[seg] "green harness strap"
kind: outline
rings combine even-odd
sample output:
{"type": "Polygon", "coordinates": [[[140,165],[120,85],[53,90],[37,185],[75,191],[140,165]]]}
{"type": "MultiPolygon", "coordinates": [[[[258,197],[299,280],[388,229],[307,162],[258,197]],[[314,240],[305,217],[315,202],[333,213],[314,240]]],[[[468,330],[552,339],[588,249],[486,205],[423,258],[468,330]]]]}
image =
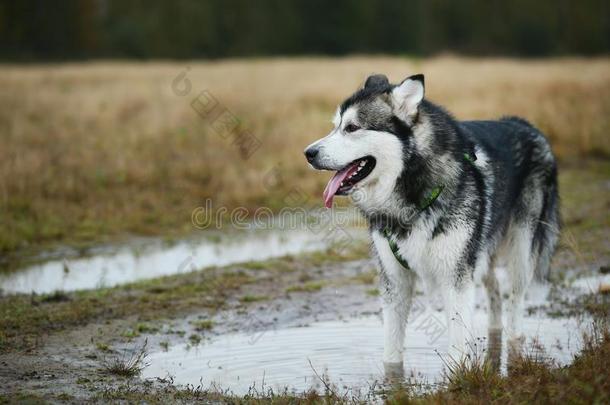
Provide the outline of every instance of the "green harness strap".
{"type": "Polygon", "coordinates": [[[389,244],[389,246],[395,258],[405,269],[409,269],[410,268],[408,264],[402,257],[399,253],[397,244],[390,238],[390,235],[386,227],[383,230],[383,234],[387,240],[389,244]]]}
{"type": "MultiPolygon", "coordinates": [[[[388,240],[389,246],[393,254],[396,259],[404,268],[409,269],[408,262],[400,255],[398,247],[396,243],[391,239],[389,231],[387,227],[382,230],[383,236],[388,240]]],[[[445,186],[443,185],[439,185],[430,191],[428,195],[422,202],[419,206],[419,213],[423,211],[433,204],[439,196],[443,190],[445,186]]],[[[468,153],[464,153],[464,159],[468,162],[473,165],[476,159],[476,155],[472,156],[468,153]]]]}
{"type": "MultiPolygon", "coordinates": [[[[391,239],[389,231],[387,227],[383,228],[382,232],[384,236],[387,240],[390,248],[393,254],[396,259],[404,268],[408,269],[410,268],[407,261],[400,255],[398,247],[396,243],[391,239]]],[[[431,190],[427,197],[423,200],[419,207],[419,212],[421,212],[430,206],[439,196],[444,189],[444,185],[440,185],[431,190]]]]}

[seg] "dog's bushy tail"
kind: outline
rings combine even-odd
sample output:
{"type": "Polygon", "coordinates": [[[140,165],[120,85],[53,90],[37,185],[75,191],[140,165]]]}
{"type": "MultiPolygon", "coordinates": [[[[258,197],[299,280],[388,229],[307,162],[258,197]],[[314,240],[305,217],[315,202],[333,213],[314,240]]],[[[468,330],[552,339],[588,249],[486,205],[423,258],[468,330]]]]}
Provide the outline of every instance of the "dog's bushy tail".
{"type": "Polygon", "coordinates": [[[557,178],[557,168],[554,164],[549,175],[547,187],[545,189],[543,199],[543,207],[541,212],[539,221],[534,232],[534,249],[538,249],[537,261],[534,276],[537,281],[548,281],[550,276],[550,270],[551,260],[559,237],[561,222],[559,211],[559,198],[557,178]]]}

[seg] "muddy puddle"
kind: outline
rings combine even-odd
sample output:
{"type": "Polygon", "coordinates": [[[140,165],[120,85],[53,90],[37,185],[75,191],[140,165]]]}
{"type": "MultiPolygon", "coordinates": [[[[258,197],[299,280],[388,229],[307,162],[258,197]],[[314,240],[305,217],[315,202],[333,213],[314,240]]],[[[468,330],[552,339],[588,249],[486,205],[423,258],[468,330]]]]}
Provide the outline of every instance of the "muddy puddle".
{"type": "Polygon", "coordinates": [[[606,285],[610,285],[610,274],[602,274],[604,275],[599,275],[582,277],[578,277],[567,281],[566,285],[583,292],[597,292],[601,287],[606,285]]]}
{"type": "MultiPolygon", "coordinates": [[[[143,371],[143,377],[147,378],[172,376],[175,383],[222,387],[240,395],[246,394],[252,386],[260,390],[264,387],[299,392],[312,388],[325,389],[318,375],[327,378],[341,390],[360,390],[366,393],[369,388],[384,382],[384,369],[381,361],[383,344],[382,322],[379,316],[369,316],[363,318],[315,323],[305,327],[297,327],[265,332],[234,334],[218,337],[194,347],[182,345],[170,347],[168,351],[154,353],[148,359],[150,365],[143,371]]],[[[551,357],[560,364],[568,364],[581,346],[582,326],[573,319],[530,318],[526,319],[525,328],[529,343],[536,342],[537,355],[551,357]]],[[[434,343],[430,343],[429,331],[424,328],[407,328],[406,348],[404,357],[405,375],[425,384],[434,384],[442,379],[446,355],[447,337],[444,333],[434,343]]],[[[503,341],[502,364],[506,366],[506,342],[503,341]]],[[[484,322],[487,316],[480,311],[477,321],[484,322]]],[[[486,338],[482,340],[480,350],[487,350],[486,338]]]]}
{"type": "MultiPolygon", "coordinates": [[[[115,248],[108,248],[87,257],[75,258],[58,258],[26,267],[13,272],[0,274],[0,290],[6,293],[50,293],[56,291],[69,291],[110,287],[135,281],[197,270],[212,266],[221,266],[244,262],[255,261],[325,249],[333,244],[332,238],[308,229],[297,230],[263,230],[223,233],[217,232],[206,237],[181,241],[171,244],[158,240],[115,248]]],[[[349,237],[360,237],[364,231],[357,229],[349,229],[349,237]]]]}
{"type": "MultiPolygon", "coordinates": [[[[300,392],[313,388],[324,391],[319,375],[329,379],[341,391],[368,393],[370,389],[386,383],[382,361],[383,333],[381,315],[369,313],[355,317],[346,317],[342,320],[326,320],[299,327],[292,326],[278,329],[225,334],[213,337],[195,346],[177,342],[166,351],[152,352],[147,359],[150,364],[142,373],[145,378],[166,378],[171,375],[176,383],[219,387],[239,395],[246,394],[253,387],[259,390],[267,388],[300,392]]],[[[447,337],[443,313],[419,302],[414,304],[407,332],[404,360],[404,377],[429,388],[443,378],[446,357],[447,337]]],[[[569,364],[582,346],[582,334],[589,326],[588,322],[571,318],[550,318],[542,310],[525,317],[524,329],[527,337],[528,353],[555,361],[559,364],[569,364]]],[[[475,322],[477,329],[484,332],[487,319],[486,307],[483,303],[482,288],[478,287],[475,322]]],[[[482,357],[490,350],[487,337],[479,336],[476,340],[476,350],[482,357]]],[[[500,356],[502,367],[506,371],[507,352],[504,338],[500,356]]],[[[545,300],[545,295],[528,300],[528,305],[545,300]]],[[[374,306],[377,298],[361,297],[374,306]]],[[[498,341],[494,343],[497,353],[498,341]]]]}

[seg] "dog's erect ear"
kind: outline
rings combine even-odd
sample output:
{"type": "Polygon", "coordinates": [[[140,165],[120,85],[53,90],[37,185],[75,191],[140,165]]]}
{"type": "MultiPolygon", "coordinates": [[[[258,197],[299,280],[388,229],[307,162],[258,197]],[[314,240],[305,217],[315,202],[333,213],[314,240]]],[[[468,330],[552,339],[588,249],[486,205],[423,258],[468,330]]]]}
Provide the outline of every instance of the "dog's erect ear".
{"type": "Polygon", "coordinates": [[[410,121],[417,113],[419,104],[420,104],[424,97],[425,90],[423,74],[419,74],[408,77],[400,85],[394,88],[392,92],[392,98],[395,110],[397,114],[408,121],[410,121]]]}
{"type": "Polygon", "coordinates": [[[384,87],[389,85],[389,83],[388,79],[385,75],[381,74],[376,74],[368,77],[365,83],[363,88],[384,87]]]}

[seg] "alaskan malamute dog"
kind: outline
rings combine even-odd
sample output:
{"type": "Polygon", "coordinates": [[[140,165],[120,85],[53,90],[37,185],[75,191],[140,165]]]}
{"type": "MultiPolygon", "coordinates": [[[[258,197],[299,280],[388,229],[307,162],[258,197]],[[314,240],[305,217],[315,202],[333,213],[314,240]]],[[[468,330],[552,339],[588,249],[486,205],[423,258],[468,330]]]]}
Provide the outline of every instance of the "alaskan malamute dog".
{"type": "Polygon", "coordinates": [[[383,75],[372,75],[363,86],[339,106],[333,120],[334,128],[327,136],[310,145],[305,151],[306,158],[315,169],[336,171],[324,191],[325,206],[331,207],[334,195],[348,195],[369,221],[374,254],[378,258],[384,322],[384,362],[389,365],[402,363],[405,329],[415,282],[415,275],[419,276],[427,293],[442,296],[449,330],[449,356],[456,360],[468,353],[474,307],[475,280],[483,279],[488,293],[490,331],[502,331],[502,301],[493,267],[497,259],[505,263],[510,281],[505,333],[512,345],[522,342],[521,322],[525,292],[534,277],[546,279],[559,232],[557,170],[555,158],[544,135],[524,119],[509,116],[496,121],[457,121],[448,112],[424,98],[424,75],[413,75],[395,86],[383,75]]]}

